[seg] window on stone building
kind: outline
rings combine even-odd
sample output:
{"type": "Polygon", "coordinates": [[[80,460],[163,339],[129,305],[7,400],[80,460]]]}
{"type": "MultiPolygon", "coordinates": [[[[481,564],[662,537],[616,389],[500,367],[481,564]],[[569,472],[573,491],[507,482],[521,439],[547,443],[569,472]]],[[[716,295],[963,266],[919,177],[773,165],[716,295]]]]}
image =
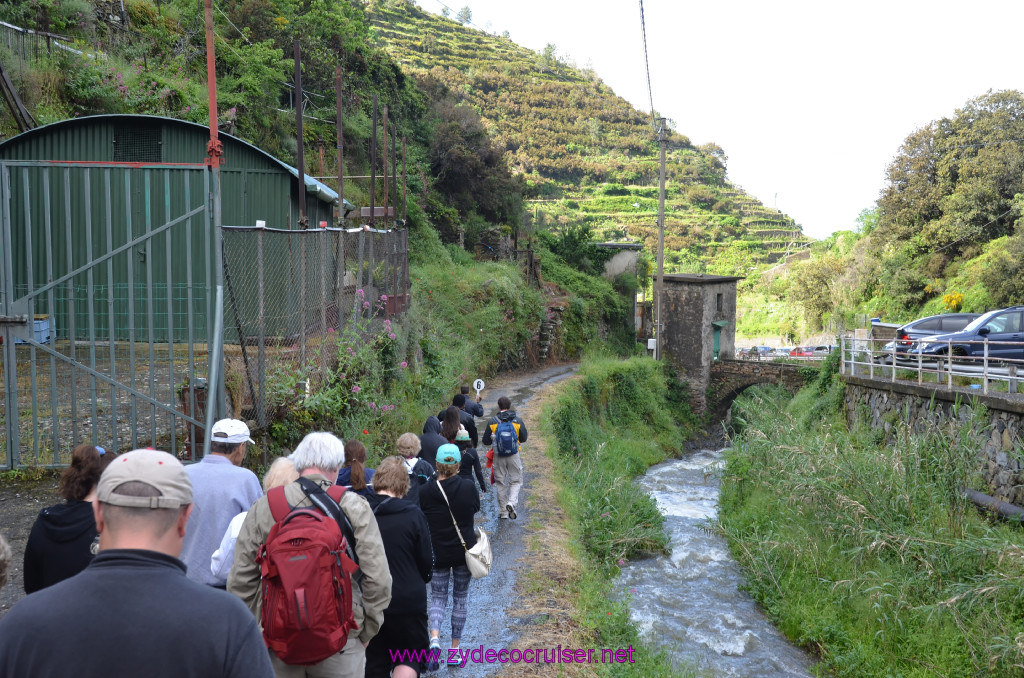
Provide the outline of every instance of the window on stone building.
{"type": "Polygon", "coordinates": [[[716,293],[716,310],[719,312],[723,311],[723,297],[724,297],[723,293],[716,293]]]}

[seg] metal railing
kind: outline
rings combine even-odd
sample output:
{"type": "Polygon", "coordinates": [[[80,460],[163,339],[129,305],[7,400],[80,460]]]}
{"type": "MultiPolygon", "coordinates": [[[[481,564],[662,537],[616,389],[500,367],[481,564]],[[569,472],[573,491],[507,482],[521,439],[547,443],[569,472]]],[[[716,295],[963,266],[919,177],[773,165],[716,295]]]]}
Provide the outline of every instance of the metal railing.
{"type": "Polygon", "coordinates": [[[976,341],[951,340],[928,342],[913,339],[903,346],[890,339],[858,339],[846,334],[840,337],[841,369],[843,374],[895,381],[915,382],[920,385],[931,384],[950,390],[957,386],[965,386],[987,394],[994,391],[1010,393],[1017,393],[1024,374],[1024,359],[1012,355],[1024,355],[1024,342],[991,341],[987,339],[976,341]],[[934,344],[945,344],[945,349],[934,355],[924,355],[920,349],[923,343],[934,344]],[[981,346],[980,355],[960,354],[965,346],[981,346]]]}

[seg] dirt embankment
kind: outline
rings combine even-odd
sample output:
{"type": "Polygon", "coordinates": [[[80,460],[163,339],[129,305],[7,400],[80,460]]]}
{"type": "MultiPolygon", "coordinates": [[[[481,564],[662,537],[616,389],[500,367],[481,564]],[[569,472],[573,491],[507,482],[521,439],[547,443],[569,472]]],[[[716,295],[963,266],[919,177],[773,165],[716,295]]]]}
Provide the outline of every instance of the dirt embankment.
{"type": "Polygon", "coordinates": [[[7,585],[0,589],[0,619],[4,616],[14,604],[24,596],[22,567],[25,544],[35,520],[41,509],[59,502],[60,498],[57,494],[57,475],[49,474],[37,479],[26,479],[9,474],[0,478],[0,531],[10,544],[13,552],[13,557],[7,585]]]}

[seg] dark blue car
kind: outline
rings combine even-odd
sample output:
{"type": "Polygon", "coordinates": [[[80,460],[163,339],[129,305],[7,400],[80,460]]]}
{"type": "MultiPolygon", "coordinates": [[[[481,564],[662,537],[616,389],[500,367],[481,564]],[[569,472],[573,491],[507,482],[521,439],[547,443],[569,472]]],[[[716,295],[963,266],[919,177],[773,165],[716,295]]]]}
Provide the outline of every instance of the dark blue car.
{"type": "Polygon", "coordinates": [[[987,312],[977,318],[960,331],[921,338],[912,353],[920,352],[924,356],[935,356],[946,355],[950,350],[954,356],[983,357],[985,350],[984,339],[989,341],[989,358],[999,360],[1024,360],[1024,305],[987,312]]]}

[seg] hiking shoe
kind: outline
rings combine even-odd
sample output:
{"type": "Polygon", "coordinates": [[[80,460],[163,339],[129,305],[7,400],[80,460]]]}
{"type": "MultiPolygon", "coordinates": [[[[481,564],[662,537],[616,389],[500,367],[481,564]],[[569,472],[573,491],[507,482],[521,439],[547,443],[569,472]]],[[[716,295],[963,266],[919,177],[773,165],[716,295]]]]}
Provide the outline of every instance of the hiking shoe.
{"type": "Polygon", "coordinates": [[[429,647],[429,657],[426,670],[428,672],[438,671],[440,667],[439,659],[442,657],[441,648],[438,639],[432,638],[429,647]]]}
{"type": "Polygon", "coordinates": [[[515,520],[517,516],[514,506],[511,504],[506,504],[506,508],[509,518],[515,520]]]}
{"type": "MultiPolygon", "coordinates": [[[[454,666],[458,667],[462,665],[461,656],[457,650],[454,655],[450,651],[448,655],[447,663],[450,667],[454,666]]],[[[452,648],[457,649],[458,648],[452,648]]]]}

